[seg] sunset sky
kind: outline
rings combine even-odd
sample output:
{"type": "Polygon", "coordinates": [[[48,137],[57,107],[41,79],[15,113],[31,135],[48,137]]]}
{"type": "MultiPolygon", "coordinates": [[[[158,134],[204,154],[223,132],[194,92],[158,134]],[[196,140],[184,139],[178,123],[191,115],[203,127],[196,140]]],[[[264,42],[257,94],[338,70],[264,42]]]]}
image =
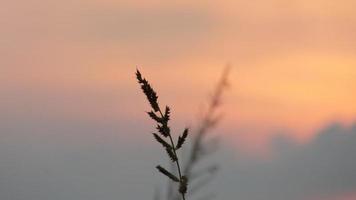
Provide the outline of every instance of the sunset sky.
{"type": "Polygon", "coordinates": [[[154,170],[160,154],[149,133],[153,131],[154,126],[144,113],[150,109],[133,75],[138,67],[158,92],[160,103],[171,105],[174,130],[196,125],[199,119],[199,113],[204,107],[225,66],[230,65],[229,88],[224,95],[221,110],[223,118],[215,133],[221,140],[221,150],[216,156],[226,167],[216,185],[225,187],[215,187],[219,199],[270,200],[350,200],[356,198],[356,148],[356,0],[274,0],[178,1],[153,1],[86,0],[66,1],[15,0],[1,2],[0,13],[0,159],[0,200],[57,200],[136,199],[151,198],[154,188],[161,184],[154,170]],[[298,163],[290,157],[301,159],[298,163]]]}

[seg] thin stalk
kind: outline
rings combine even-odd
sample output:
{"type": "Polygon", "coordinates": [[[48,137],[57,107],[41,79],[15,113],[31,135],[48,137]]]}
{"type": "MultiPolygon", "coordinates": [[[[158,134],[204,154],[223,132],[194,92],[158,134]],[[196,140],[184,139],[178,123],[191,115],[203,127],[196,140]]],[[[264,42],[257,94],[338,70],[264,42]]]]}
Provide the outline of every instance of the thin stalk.
{"type": "MultiPolygon", "coordinates": [[[[177,166],[179,176],[180,184],[182,181],[182,177],[181,170],[178,157],[176,151],[174,142],[170,133],[169,132],[168,136],[172,146],[173,152],[176,158],[177,158],[175,162],[177,166]]],[[[164,116],[160,108],[159,107],[159,112],[162,118],[164,117],[164,116]]],[[[183,200],[185,200],[185,194],[183,193],[181,193],[182,197],[183,200]]]]}

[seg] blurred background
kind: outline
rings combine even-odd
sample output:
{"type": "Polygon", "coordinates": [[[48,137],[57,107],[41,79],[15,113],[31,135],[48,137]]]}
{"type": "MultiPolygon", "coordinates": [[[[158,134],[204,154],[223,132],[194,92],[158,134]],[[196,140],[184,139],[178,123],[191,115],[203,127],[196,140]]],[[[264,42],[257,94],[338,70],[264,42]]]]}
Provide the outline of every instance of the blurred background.
{"type": "Polygon", "coordinates": [[[289,0],[181,1],[177,2],[148,0],[143,1],[97,0],[57,1],[22,0],[0,1],[0,200],[76,200],[153,199],[155,187],[164,190],[166,180],[153,168],[158,164],[169,165],[163,151],[153,140],[154,125],[145,113],[150,108],[135,79],[134,72],[138,67],[158,93],[160,104],[172,106],[172,129],[178,134],[186,126],[194,127],[199,122],[199,113],[213,90],[225,65],[230,64],[229,87],[222,100],[221,111],[223,117],[213,134],[219,138],[219,150],[209,159],[222,167],[214,180],[201,192],[202,196],[208,191],[213,191],[217,199],[262,200],[356,200],[356,25],[355,0],[289,0]]]}

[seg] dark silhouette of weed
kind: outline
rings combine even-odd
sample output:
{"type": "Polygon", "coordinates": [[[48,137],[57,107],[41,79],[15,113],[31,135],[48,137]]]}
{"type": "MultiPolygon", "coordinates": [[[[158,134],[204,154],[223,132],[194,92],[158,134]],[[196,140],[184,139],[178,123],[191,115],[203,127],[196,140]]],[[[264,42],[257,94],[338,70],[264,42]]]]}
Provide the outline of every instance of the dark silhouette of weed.
{"type": "MultiPolygon", "coordinates": [[[[224,70],[211,96],[208,100],[208,104],[203,113],[195,131],[194,132],[190,147],[182,171],[189,180],[191,186],[187,195],[191,196],[213,180],[214,175],[216,174],[219,168],[219,164],[213,164],[200,169],[196,169],[199,163],[199,161],[213,153],[217,148],[218,138],[208,139],[208,133],[212,131],[217,125],[221,119],[220,107],[221,107],[222,96],[227,87],[229,86],[228,81],[228,76],[231,68],[228,65],[224,70]]],[[[180,196],[178,192],[174,190],[174,183],[169,182],[166,190],[166,200],[179,200],[180,196]]],[[[160,200],[161,198],[159,189],[155,190],[154,200],[160,200]]],[[[206,194],[202,199],[206,200],[215,198],[215,194],[206,194]]],[[[175,169],[174,164],[170,168],[175,169]]]]}
{"type": "Polygon", "coordinates": [[[188,135],[188,129],[185,129],[182,134],[178,139],[176,143],[174,143],[168,123],[170,119],[170,109],[167,105],[165,108],[164,115],[161,109],[158,102],[158,96],[149,83],[145,78],[144,79],[138,69],[136,72],[136,77],[140,85],[142,90],[151,106],[152,110],[148,114],[157,124],[156,128],[159,134],[153,133],[154,138],[164,147],[167,154],[173,163],[175,163],[177,168],[178,173],[178,177],[161,166],[159,165],[156,167],[160,173],[168,177],[171,181],[179,183],[179,187],[178,191],[183,200],[185,200],[185,194],[187,193],[188,179],[186,175],[182,175],[179,159],[177,155],[177,150],[179,150],[185,142],[188,135]],[[167,138],[168,138],[168,142],[163,138],[167,138]]]}

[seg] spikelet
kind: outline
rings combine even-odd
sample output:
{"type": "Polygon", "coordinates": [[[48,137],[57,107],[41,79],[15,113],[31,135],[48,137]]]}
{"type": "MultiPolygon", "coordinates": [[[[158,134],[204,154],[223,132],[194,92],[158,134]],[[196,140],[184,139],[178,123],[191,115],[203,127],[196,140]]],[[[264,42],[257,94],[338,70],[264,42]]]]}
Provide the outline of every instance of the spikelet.
{"type": "Polygon", "coordinates": [[[177,160],[177,156],[174,154],[173,149],[174,148],[169,147],[171,148],[166,148],[166,151],[172,162],[178,161],[177,160]]]}
{"type": "Polygon", "coordinates": [[[162,123],[164,120],[164,119],[156,115],[155,112],[151,111],[146,113],[154,120],[158,123],[162,123]]]}
{"type": "Polygon", "coordinates": [[[152,109],[156,112],[160,111],[159,110],[158,101],[157,102],[158,97],[156,93],[150,85],[146,79],[142,78],[142,76],[141,74],[137,69],[136,73],[136,77],[138,81],[139,85],[140,84],[142,89],[148,100],[151,105],[152,109]]]}
{"type": "Polygon", "coordinates": [[[167,124],[170,119],[170,109],[167,105],[166,107],[164,117],[165,122],[166,122],[167,124]]]}
{"type": "Polygon", "coordinates": [[[179,192],[183,195],[187,192],[188,180],[186,176],[182,176],[181,179],[179,187],[179,192]]]}
{"type": "Polygon", "coordinates": [[[161,125],[157,125],[157,127],[156,127],[159,133],[163,135],[164,137],[168,137],[170,134],[170,128],[165,124],[161,125]]]}
{"type": "Polygon", "coordinates": [[[184,143],[186,138],[187,138],[188,134],[188,129],[186,128],[183,133],[181,137],[180,135],[178,138],[177,144],[175,149],[177,150],[181,148],[184,143]]]}
{"type": "Polygon", "coordinates": [[[162,144],[163,147],[168,148],[172,148],[172,146],[170,145],[163,139],[158,135],[155,133],[153,133],[155,139],[161,144],[162,144]]]}
{"type": "Polygon", "coordinates": [[[164,168],[159,165],[155,167],[160,171],[158,172],[160,172],[168,177],[175,182],[179,182],[179,179],[174,175],[168,171],[164,168]]]}

